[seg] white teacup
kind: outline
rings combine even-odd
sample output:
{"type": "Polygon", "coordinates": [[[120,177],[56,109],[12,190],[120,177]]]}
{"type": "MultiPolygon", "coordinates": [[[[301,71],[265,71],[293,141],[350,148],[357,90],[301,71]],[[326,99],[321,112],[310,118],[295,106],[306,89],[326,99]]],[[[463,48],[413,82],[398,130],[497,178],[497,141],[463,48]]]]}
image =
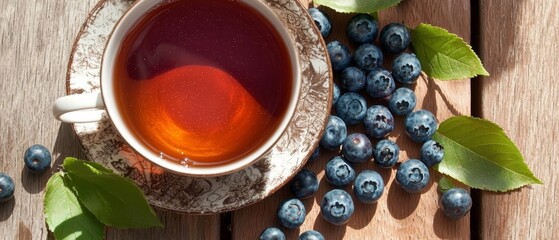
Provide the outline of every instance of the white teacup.
{"type": "MultiPolygon", "coordinates": [[[[243,0],[237,1],[215,0],[204,1],[200,0],[138,0],[118,22],[108,40],[103,56],[101,67],[101,92],[72,95],[59,98],[54,102],[53,111],[56,118],[64,122],[75,123],[95,122],[102,120],[105,112],[119,133],[128,144],[149,161],[165,169],[176,173],[193,176],[214,176],[228,174],[247,167],[264,156],[267,151],[271,149],[285,130],[294,113],[300,91],[301,79],[301,74],[298,67],[298,60],[293,41],[288,32],[278,17],[264,2],[253,0],[243,0]],[[121,62],[123,56],[134,55],[132,54],[121,54],[124,48],[128,49],[136,45],[126,42],[129,36],[135,35],[131,39],[142,44],[147,41],[138,40],[150,34],[142,32],[146,26],[158,30],[153,24],[157,16],[163,16],[161,8],[171,9],[194,3],[199,4],[206,2],[214,7],[220,4],[221,7],[227,7],[227,3],[239,5],[227,10],[230,14],[238,14],[239,19],[245,19],[241,16],[253,14],[256,18],[260,17],[263,21],[257,22],[252,21],[249,25],[269,27],[273,31],[262,35],[277,36],[279,41],[274,44],[284,46],[287,68],[289,81],[287,90],[282,90],[285,94],[284,105],[260,104],[259,95],[248,89],[242,84],[237,84],[228,90],[222,90],[230,95],[231,103],[243,103],[241,104],[231,104],[237,107],[222,110],[208,110],[209,114],[216,114],[227,121],[215,121],[224,124],[229,130],[222,129],[212,133],[208,132],[206,136],[222,136],[226,138],[236,135],[240,137],[238,141],[252,144],[251,139],[261,139],[261,141],[244,149],[237,148],[235,152],[243,152],[234,156],[233,153],[220,155],[216,153],[217,158],[225,156],[223,161],[198,160],[196,150],[179,144],[171,147],[172,151],[161,151],[152,140],[172,144],[182,141],[169,141],[175,134],[183,136],[193,129],[199,129],[188,138],[192,140],[209,141],[200,131],[202,125],[187,126],[182,123],[175,126],[173,131],[158,129],[166,129],[164,125],[160,126],[156,124],[165,115],[173,115],[182,110],[172,111],[174,105],[179,106],[179,103],[173,104],[154,103],[150,105],[162,117],[150,118],[149,122],[140,115],[136,116],[131,109],[144,109],[140,106],[133,106],[122,103],[125,96],[131,96],[130,92],[137,91],[123,88],[116,76],[120,76],[117,71],[121,72],[125,64],[121,62]],[[261,125],[266,125],[266,123],[252,123],[247,121],[260,113],[264,114],[262,119],[276,119],[272,126],[267,126],[269,130],[250,130],[250,132],[243,132],[236,128],[253,124],[256,129],[261,125]],[[147,132],[159,134],[139,134],[137,126],[160,127],[147,132]],[[243,115],[235,117],[235,121],[229,122],[231,116],[222,112],[240,113],[247,114],[246,119],[243,115]],[[194,155],[183,154],[180,146],[188,149],[194,155]],[[271,111],[280,107],[281,112],[275,114],[271,111]],[[148,24],[138,24],[146,20],[148,24]],[[253,138],[243,139],[249,135],[253,138]],[[243,12],[239,9],[244,9],[249,12],[243,12]],[[140,33],[130,33],[138,30],[140,33]],[[258,106],[256,111],[252,106],[258,106]],[[160,11],[156,15],[153,11],[160,11]],[[256,135],[253,131],[260,131],[256,135]],[[137,117],[129,117],[133,115],[137,117]]],[[[173,66],[152,76],[141,71],[141,73],[133,72],[134,67],[127,68],[127,74],[149,76],[137,81],[172,81],[164,79],[177,69],[189,69],[181,73],[187,75],[174,75],[174,81],[181,82],[188,81],[192,75],[206,76],[201,71],[220,67],[219,63],[214,63],[213,58],[220,59],[214,56],[207,56],[197,53],[191,53],[189,48],[179,49],[173,52],[177,55],[191,57],[184,66],[173,66]],[[206,63],[212,65],[206,69],[206,63]],[[196,74],[185,74],[189,71],[196,74]],[[194,63],[195,67],[189,67],[194,63]]],[[[230,72],[226,69],[219,69],[220,79],[228,79],[223,81],[235,81],[239,75],[235,72],[230,72]]],[[[180,34],[181,29],[172,29],[183,24],[194,24],[189,22],[182,23],[178,21],[168,26],[164,24],[160,28],[168,27],[170,32],[176,32],[180,34]]],[[[261,74],[277,74],[274,72],[266,73],[264,69],[273,69],[262,61],[262,65],[253,66],[256,72],[263,69],[261,74]]],[[[226,140],[220,141],[223,149],[236,144],[236,139],[232,141],[226,140]],[[226,147],[223,142],[229,142],[226,147]]],[[[147,58],[146,62],[151,61],[154,66],[160,63],[157,58],[149,59],[152,55],[145,55],[140,60],[147,58]]],[[[211,103],[204,102],[208,107],[194,107],[191,109],[203,109],[212,108],[211,103]]],[[[264,46],[263,42],[253,37],[254,45],[264,46]]],[[[155,49],[177,49],[175,48],[165,48],[166,41],[155,49]]],[[[259,93],[261,98],[268,94],[275,94],[277,89],[268,93],[259,93]]],[[[216,101],[221,103],[220,107],[229,107],[222,100],[216,101]]],[[[156,95],[148,95],[145,99],[151,101],[156,95]]],[[[191,36],[205,31],[201,30],[184,36],[191,36]]],[[[276,61],[274,55],[263,60],[276,61]]],[[[257,86],[268,86],[267,83],[253,83],[257,86]]],[[[215,26],[220,23],[208,22],[208,26],[215,26]]],[[[207,41],[213,41],[212,36],[206,35],[207,41]]],[[[238,42],[230,42],[231,48],[235,47],[238,42]]],[[[214,151],[205,147],[200,152],[214,151]]],[[[193,91],[192,84],[191,86],[183,91],[193,91]]],[[[254,56],[249,54],[245,56],[234,56],[240,58],[254,56]]],[[[214,152],[220,152],[222,148],[218,146],[214,152]]],[[[179,88],[171,88],[167,87],[166,90],[176,90],[179,88]]],[[[209,82],[197,80],[197,84],[209,82]]],[[[204,99],[213,101],[214,96],[204,99]]],[[[216,94],[216,99],[224,94],[216,94]]],[[[197,111],[191,114],[204,114],[197,111]]],[[[173,123],[177,122],[176,117],[172,119],[173,123]]],[[[193,9],[192,5],[184,9],[193,9]]],[[[183,105],[184,98],[179,97],[183,105]]],[[[186,111],[188,118],[193,118],[186,111]]],[[[222,30],[228,32],[229,27],[222,30]]],[[[247,62],[254,61],[254,59],[248,59],[247,62]]],[[[262,32],[260,28],[255,33],[262,32]]],[[[162,64],[169,59],[163,59],[162,64]]],[[[244,63],[234,63],[239,66],[244,63]]],[[[199,115],[205,119],[206,115],[199,115]]],[[[184,86],[180,84],[172,86],[184,86]]],[[[259,81],[266,81],[266,78],[259,81]]],[[[234,40],[236,36],[231,36],[234,40]]],[[[150,69],[150,65],[145,69],[150,69]]],[[[159,44],[156,40],[155,45],[159,44]]],[[[275,103],[272,98],[271,102],[275,103]]],[[[203,85],[200,89],[204,89],[203,85]]]]}

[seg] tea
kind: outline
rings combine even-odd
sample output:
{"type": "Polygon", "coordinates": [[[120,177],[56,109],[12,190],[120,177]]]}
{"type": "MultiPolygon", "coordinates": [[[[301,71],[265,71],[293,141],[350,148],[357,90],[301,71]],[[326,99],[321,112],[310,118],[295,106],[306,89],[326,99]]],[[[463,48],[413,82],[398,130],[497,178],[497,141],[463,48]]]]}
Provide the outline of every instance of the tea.
{"type": "Polygon", "coordinates": [[[280,35],[267,18],[251,7],[239,1],[223,0],[178,0],[158,6],[140,20],[127,35],[118,54],[114,73],[118,107],[127,125],[143,144],[163,157],[176,161],[188,161],[192,164],[218,164],[233,161],[247,155],[262,145],[276,130],[286,114],[293,89],[293,73],[288,50],[280,35]]]}

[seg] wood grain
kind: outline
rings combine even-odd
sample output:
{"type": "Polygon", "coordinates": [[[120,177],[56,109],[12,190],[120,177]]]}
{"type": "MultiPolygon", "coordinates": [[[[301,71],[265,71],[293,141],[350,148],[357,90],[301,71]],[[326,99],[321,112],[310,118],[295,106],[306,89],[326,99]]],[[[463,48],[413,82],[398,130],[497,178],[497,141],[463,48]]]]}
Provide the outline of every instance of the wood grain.
{"type": "Polygon", "coordinates": [[[492,76],[479,80],[481,85],[479,111],[481,116],[499,124],[517,145],[529,167],[545,185],[533,185],[506,194],[482,193],[479,226],[479,236],[483,239],[559,239],[559,202],[557,197],[559,189],[559,181],[557,177],[559,146],[559,118],[556,110],[559,99],[559,88],[556,82],[559,62],[559,45],[557,41],[559,34],[559,4],[554,0],[540,1],[480,1],[480,35],[481,57],[492,76]]]}
{"type": "MultiPolygon", "coordinates": [[[[72,1],[13,1],[1,0],[0,5],[0,35],[1,39],[0,54],[0,108],[3,112],[0,116],[0,172],[7,172],[15,181],[15,198],[4,204],[0,204],[0,239],[48,239],[49,233],[44,221],[43,210],[44,187],[48,179],[62,159],[68,156],[85,157],[70,125],[58,123],[52,116],[51,107],[53,101],[58,97],[65,95],[65,83],[66,71],[71,48],[75,37],[90,11],[98,0],[72,1]],[[41,144],[50,149],[53,155],[53,168],[47,173],[36,176],[24,171],[23,152],[33,144],[41,144]]],[[[219,239],[220,215],[206,216],[188,216],[156,210],[157,214],[166,225],[166,229],[127,230],[107,229],[107,239],[219,239]]]]}
{"type": "MultiPolygon", "coordinates": [[[[432,239],[439,238],[470,239],[470,226],[469,217],[456,221],[449,221],[438,209],[438,195],[434,181],[440,177],[432,172],[432,179],[427,189],[420,194],[407,194],[394,181],[395,169],[379,169],[372,163],[356,165],[356,173],[366,169],[375,169],[383,176],[386,186],[384,194],[378,203],[373,205],[360,204],[354,196],[355,213],[346,226],[335,226],[325,221],[320,214],[320,202],[323,195],[333,188],[324,180],[324,169],[327,161],[338,152],[323,150],[320,159],[305,167],[319,174],[320,190],[311,198],[303,200],[308,212],[305,222],[299,229],[290,230],[282,228],[289,239],[296,239],[298,235],[307,230],[314,229],[322,233],[329,239],[374,239],[419,238],[432,239]]],[[[383,26],[390,22],[403,22],[413,28],[421,21],[446,28],[467,40],[470,38],[470,1],[415,1],[404,1],[397,7],[381,12],[379,25],[383,26]]],[[[427,109],[433,112],[440,122],[453,115],[470,114],[470,80],[447,82],[420,79],[414,88],[418,98],[417,109],[427,109]]],[[[255,239],[267,226],[279,226],[276,217],[276,211],[281,201],[292,197],[287,187],[283,187],[277,193],[258,203],[233,213],[232,227],[233,239],[255,239]]],[[[400,157],[400,161],[419,157],[420,144],[409,141],[403,130],[403,118],[396,117],[396,131],[389,135],[390,139],[396,141],[402,150],[400,157]]],[[[345,27],[351,16],[347,14],[340,14],[328,9],[322,8],[327,12],[334,23],[332,33],[325,41],[339,40],[351,46],[345,36],[345,27]]],[[[362,131],[361,126],[349,128],[349,133],[362,131]]],[[[385,67],[390,67],[392,56],[385,58],[385,67]]],[[[344,188],[353,195],[351,187],[344,188]]],[[[379,102],[371,100],[370,104],[379,102]]]]}
{"type": "Polygon", "coordinates": [[[43,190],[50,175],[49,173],[36,176],[29,173],[24,169],[23,156],[25,149],[33,144],[41,144],[52,150],[53,158],[58,160],[62,153],[66,154],[79,155],[79,148],[71,134],[67,134],[69,129],[62,126],[52,118],[51,105],[57,96],[63,96],[64,90],[65,72],[74,34],[79,30],[81,22],[74,19],[82,19],[95,2],[94,0],[69,3],[58,1],[0,1],[0,34],[1,38],[0,55],[2,59],[0,63],[0,108],[3,112],[0,116],[0,171],[8,173],[14,180],[16,189],[15,198],[6,204],[0,205],[0,227],[3,239],[46,239],[48,234],[43,217],[43,190]]]}

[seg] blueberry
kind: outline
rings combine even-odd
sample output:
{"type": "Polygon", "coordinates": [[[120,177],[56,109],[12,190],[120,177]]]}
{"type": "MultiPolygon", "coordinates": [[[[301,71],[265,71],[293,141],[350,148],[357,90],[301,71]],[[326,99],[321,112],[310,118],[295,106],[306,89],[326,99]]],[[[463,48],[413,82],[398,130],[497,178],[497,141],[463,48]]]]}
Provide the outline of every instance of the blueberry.
{"type": "Polygon", "coordinates": [[[346,46],[342,43],[338,41],[333,41],[327,44],[327,48],[331,63],[332,67],[334,71],[341,71],[350,65],[351,61],[351,55],[348,47],[346,46]]]}
{"type": "Polygon", "coordinates": [[[431,140],[427,140],[423,145],[421,149],[421,161],[428,167],[434,166],[442,161],[444,156],[444,151],[443,146],[438,143],[438,142],[431,140]]]}
{"type": "Polygon", "coordinates": [[[311,171],[306,169],[302,169],[299,173],[297,173],[290,183],[290,189],[295,197],[301,199],[309,197],[316,193],[318,189],[319,185],[318,179],[316,174],[311,171]]]}
{"type": "Polygon", "coordinates": [[[411,39],[410,38],[410,34],[407,28],[403,24],[399,23],[391,23],[382,28],[380,35],[380,42],[382,47],[386,50],[391,53],[399,53],[403,51],[407,48],[410,43],[411,39]]]}
{"type": "Polygon", "coordinates": [[[283,202],[280,206],[277,213],[278,218],[282,226],[287,228],[292,229],[300,227],[303,223],[305,219],[306,215],[306,210],[304,204],[300,200],[296,198],[292,198],[283,202]]]}
{"type": "Polygon", "coordinates": [[[314,230],[304,231],[299,237],[298,240],[325,240],[324,236],[319,232],[314,230]]]}
{"type": "Polygon", "coordinates": [[[337,84],[335,83],[334,82],[333,89],[333,103],[332,101],[333,106],[336,106],[338,100],[341,94],[341,92],[337,84]]]}
{"type": "Polygon", "coordinates": [[[324,132],[319,145],[328,150],[333,150],[339,148],[347,136],[347,128],[345,122],[340,118],[336,116],[330,115],[324,132]]]}
{"type": "Polygon", "coordinates": [[[343,190],[339,189],[335,189],[326,193],[322,199],[320,204],[321,208],[321,215],[329,222],[336,225],[343,225],[349,220],[352,215],[354,211],[354,204],[350,194],[343,190]]]}
{"type": "Polygon", "coordinates": [[[315,161],[319,158],[320,154],[320,147],[316,147],[309,159],[307,163],[311,163],[315,161]]]}
{"type": "Polygon", "coordinates": [[[377,68],[381,67],[383,62],[383,54],[379,48],[372,44],[363,44],[358,47],[355,51],[354,56],[354,62],[358,67],[367,72],[377,68]]]}
{"type": "Polygon", "coordinates": [[[313,19],[323,38],[325,38],[330,34],[331,30],[331,23],[330,19],[326,13],[316,8],[309,8],[308,10],[309,14],[313,19]]]}
{"type": "Polygon", "coordinates": [[[14,183],[11,177],[5,173],[0,173],[0,203],[8,201],[13,198],[14,192],[14,183]]]}
{"type": "Polygon", "coordinates": [[[373,105],[367,110],[366,115],[364,119],[365,130],[368,135],[374,138],[381,138],[393,131],[394,127],[394,119],[388,108],[381,105],[373,105]]]}
{"type": "Polygon", "coordinates": [[[363,203],[370,204],[374,203],[378,201],[382,195],[384,191],[384,182],[381,176],[378,172],[371,170],[364,170],[356,177],[354,187],[354,192],[357,198],[363,203]]]}
{"type": "Polygon", "coordinates": [[[368,94],[372,97],[379,98],[383,98],[389,96],[395,89],[395,83],[391,73],[389,71],[381,69],[374,69],[367,74],[366,81],[366,90],[368,94]]]}
{"type": "Polygon", "coordinates": [[[370,160],[373,154],[373,148],[371,143],[367,136],[361,133],[353,133],[348,136],[345,140],[342,146],[342,152],[346,160],[352,163],[362,163],[370,160]]]}
{"type": "Polygon", "coordinates": [[[403,84],[412,84],[416,82],[421,72],[421,65],[415,54],[402,53],[393,61],[392,66],[392,73],[395,80],[403,84]]]}
{"type": "Polygon", "coordinates": [[[351,165],[340,156],[335,156],[327,163],[325,171],[325,176],[327,181],[334,186],[338,187],[342,187],[347,185],[352,182],[355,178],[355,171],[351,165]]]}
{"type": "Polygon", "coordinates": [[[35,144],[37,145],[33,145],[26,150],[24,154],[24,162],[26,167],[30,172],[35,173],[42,173],[46,171],[50,167],[51,163],[51,155],[48,149],[41,145],[35,144]]]}
{"type": "Polygon", "coordinates": [[[416,105],[416,97],[414,92],[408,88],[402,87],[395,90],[390,97],[388,103],[388,107],[393,114],[400,116],[404,116],[412,112],[416,105]]]}
{"type": "Polygon", "coordinates": [[[396,176],[396,180],[399,185],[406,191],[410,193],[415,193],[419,192],[424,189],[427,185],[429,181],[429,171],[423,162],[415,159],[411,159],[402,163],[397,170],[396,176]]]}
{"type": "Polygon", "coordinates": [[[349,92],[340,96],[336,108],[337,116],[341,118],[347,125],[354,125],[362,122],[366,114],[367,106],[366,99],[358,93],[349,92]]]}
{"type": "Polygon", "coordinates": [[[390,168],[396,165],[399,158],[399,153],[400,149],[396,143],[387,139],[385,139],[378,142],[375,147],[374,154],[374,160],[376,164],[380,167],[385,168],[390,168]]]}
{"type": "Polygon", "coordinates": [[[286,240],[286,236],[285,235],[280,229],[273,227],[268,227],[262,232],[259,238],[259,240],[286,240]]]}
{"type": "Polygon", "coordinates": [[[446,216],[452,219],[456,219],[460,218],[464,216],[471,210],[472,204],[472,199],[468,191],[464,189],[460,188],[451,188],[443,193],[439,202],[439,205],[446,216]]]}
{"type": "Polygon", "coordinates": [[[426,110],[419,110],[414,112],[413,112],[408,115],[405,120],[405,129],[406,133],[413,141],[420,142],[424,142],[431,139],[432,136],[435,132],[437,128],[437,122],[435,116],[430,112],[426,110]]]}
{"type": "Polygon", "coordinates": [[[351,66],[346,68],[342,71],[340,78],[342,88],[346,90],[347,91],[354,92],[358,92],[364,88],[366,83],[366,76],[364,72],[360,69],[356,67],[351,66]]]}
{"type": "Polygon", "coordinates": [[[358,44],[369,43],[373,42],[377,36],[378,32],[378,24],[376,20],[372,16],[368,14],[360,14],[353,16],[346,28],[346,33],[349,39],[353,42],[358,44]]]}

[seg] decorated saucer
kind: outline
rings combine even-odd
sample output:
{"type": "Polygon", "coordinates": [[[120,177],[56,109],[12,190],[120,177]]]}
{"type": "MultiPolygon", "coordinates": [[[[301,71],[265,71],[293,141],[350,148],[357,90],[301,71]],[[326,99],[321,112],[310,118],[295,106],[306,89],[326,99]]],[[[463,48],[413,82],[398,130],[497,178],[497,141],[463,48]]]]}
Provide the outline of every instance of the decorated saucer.
{"type": "MultiPolygon", "coordinates": [[[[290,180],[293,175],[303,166],[317,145],[328,117],[331,99],[332,74],[329,69],[328,58],[324,43],[318,30],[299,1],[285,0],[260,0],[270,6],[287,28],[296,47],[302,83],[296,111],[286,130],[272,149],[253,165],[237,172],[224,176],[204,178],[196,178],[168,172],[146,160],[129,146],[118,133],[106,115],[101,122],[74,124],[74,129],[86,153],[92,161],[102,164],[117,173],[133,180],[144,193],[149,203],[158,208],[190,214],[212,214],[235,210],[259,201],[272,194],[290,180]]],[[[72,50],[66,82],[67,94],[78,94],[101,91],[99,78],[102,54],[109,35],[118,20],[134,2],[130,0],[101,0],[90,13],[77,36],[72,50]]]]}

